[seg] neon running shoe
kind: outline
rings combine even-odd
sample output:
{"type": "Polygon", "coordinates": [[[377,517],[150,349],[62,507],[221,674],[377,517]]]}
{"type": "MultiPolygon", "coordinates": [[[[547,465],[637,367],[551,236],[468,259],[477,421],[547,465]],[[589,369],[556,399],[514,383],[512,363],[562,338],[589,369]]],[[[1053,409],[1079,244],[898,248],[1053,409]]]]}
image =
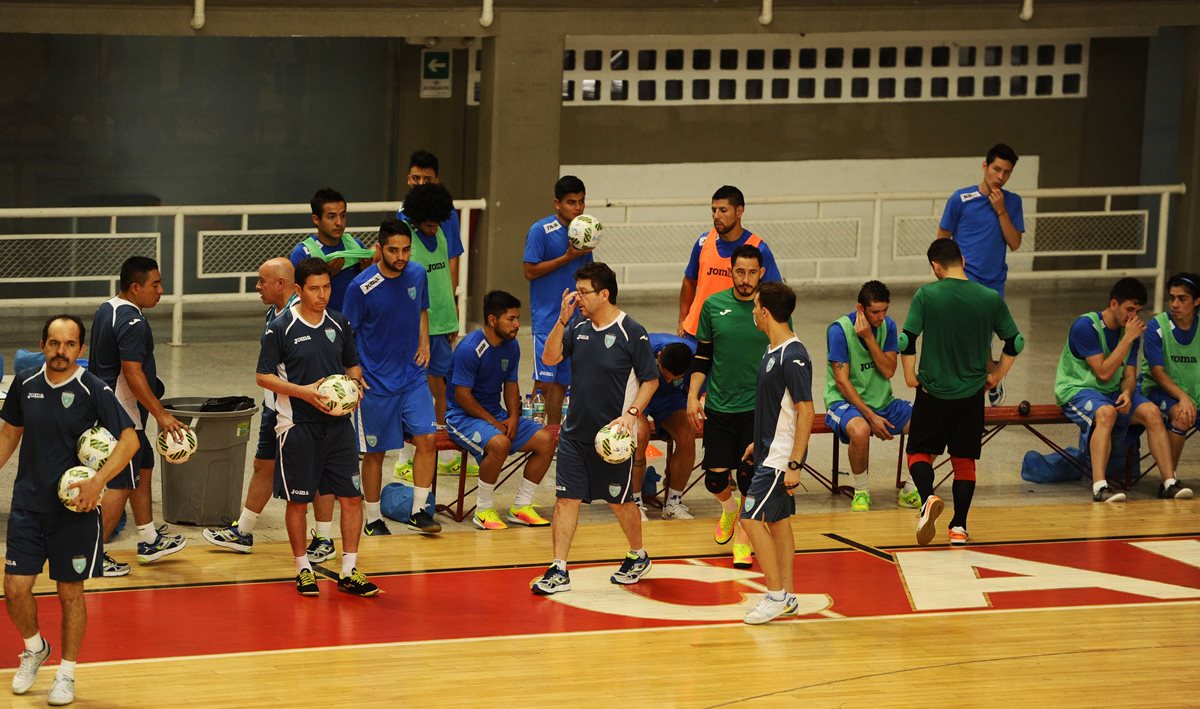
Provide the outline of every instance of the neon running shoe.
{"type": "Polygon", "coordinates": [[[513,506],[509,508],[508,520],[520,524],[532,527],[541,527],[550,525],[550,521],[541,516],[537,511],[533,504],[520,507],[513,506]]]}
{"type": "Polygon", "coordinates": [[[507,525],[503,522],[495,509],[489,508],[484,508],[475,510],[472,520],[475,525],[481,529],[488,530],[495,530],[506,529],[507,525]]]}
{"type": "Polygon", "coordinates": [[[393,475],[394,481],[407,483],[411,485],[413,481],[413,468],[412,461],[398,461],[394,465],[393,475]]]}
{"type": "Polygon", "coordinates": [[[871,497],[869,492],[865,490],[855,490],[850,507],[853,512],[865,512],[870,510],[871,501],[871,497]]]}
{"type": "Polygon", "coordinates": [[[948,536],[951,545],[966,545],[969,539],[969,535],[963,526],[954,526],[949,528],[948,536]]]}
{"type": "Polygon", "coordinates": [[[930,495],[926,500],[919,518],[916,533],[916,540],[919,545],[928,545],[935,535],[936,531],[936,520],[943,510],[943,502],[937,495],[930,495]]]}
{"type": "Polygon", "coordinates": [[[732,547],[733,566],[737,568],[751,568],[753,564],[753,551],[751,545],[747,544],[739,544],[735,543],[732,547]]]}
{"type": "MultiPolygon", "coordinates": [[[[438,463],[439,472],[446,475],[458,475],[461,469],[461,457],[456,455],[452,460],[438,463]]],[[[467,465],[467,477],[477,477],[479,472],[479,467],[473,458],[469,458],[467,465]]]]}
{"type": "Polygon", "coordinates": [[[723,545],[728,543],[733,538],[737,519],[737,512],[726,512],[722,511],[714,532],[714,539],[718,544],[723,545]]]}
{"type": "Polygon", "coordinates": [[[297,591],[300,595],[314,597],[319,595],[319,591],[315,574],[311,569],[302,569],[296,577],[297,591]]]}
{"type": "Polygon", "coordinates": [[[910,490],[906,487],[899,490],[898,495],[898,506],[902,508],[915,509],[919,509],[921,505],[919,492],[914,488],[910,490]]]}

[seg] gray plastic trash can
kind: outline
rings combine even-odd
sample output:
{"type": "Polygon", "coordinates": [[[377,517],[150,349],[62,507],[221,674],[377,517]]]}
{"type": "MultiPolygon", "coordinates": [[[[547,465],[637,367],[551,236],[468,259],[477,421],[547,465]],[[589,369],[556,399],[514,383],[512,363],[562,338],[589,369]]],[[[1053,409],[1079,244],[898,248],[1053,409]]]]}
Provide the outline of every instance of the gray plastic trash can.
{"type": "Polygon", "coordinates": [[[198,449],[188,461],[178,464],[167,463],[159,458],[158,468],[162,475],[163,516],[168,523],[211,526],[221,524],[224,518],[236,519],[241,508],[247,445],[250,437],[251,420],[258,409],[253,399],[245,398],[231,411],[207,411],[201,410],[211,399],[204,397],[179,397],[161,401],[166,410],[195,431],[198,439],[198,449]]]}

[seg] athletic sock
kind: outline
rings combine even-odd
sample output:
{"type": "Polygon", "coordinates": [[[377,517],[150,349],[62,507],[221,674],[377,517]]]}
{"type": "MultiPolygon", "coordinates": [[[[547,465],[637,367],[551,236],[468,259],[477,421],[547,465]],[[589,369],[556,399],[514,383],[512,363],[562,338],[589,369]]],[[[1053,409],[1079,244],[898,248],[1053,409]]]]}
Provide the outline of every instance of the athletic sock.
{"type": "Polygon", "coordinates": [[[1102,488],[1107,486],[1107,480],[1101,480],[1093,482],[1093,493],[1095,494],[1099,492],[1102,488]]]}
{"type": "Polygon", "coordinates": [[[668,489],[667,505],[678,504],[682,503],[683,490],[668,489]]]}
{"type": "Polygon", "coordinates": [[[1177,482],[1176,477],[1172,477],[1167,479],[1162,482],[1162,489],[1166,489],[1177,482]]]}
{"type": "Polygon", "coordinates": [[[640,507],[644,506],[643,500],[643,496],[641,492],[638,492],[633,494],[632,498],[635,503],[640,507]]]}
{"type": "Polygon", "coordinates": [[[635,555],[639,558],[645,558],[647,555],[643,547],[638,549],[630,549],[630,553],[635,555]]]}
{"type": "Polygon", "coordinates": [[[321,521],[317,520],[315,523],[315,533],[318,538],[331,539],[332,520],[328,521],[321,521]]]}
{"type": "Polygon", "coordinates": [[[342,558],[341,577],[348,577],[356,567],[357,552],[343,552],[342,558]]]}
{"type": "Polygon", "coordinates": [[[74,679],[76,666],[76,661],[69,661],[64,659],[60,661],[60,665],[56,673],[56,677],[67,679],[74,679]]]}
{"type": "Polygon", "coordinates": [[[38,633],[28,638],[24,638],[25,648],[31,652],[39,652],[43,650],[45,646],[45,642],[40,633],[38,633]]]}
{"type": "Polygon", "coordinates": [[[778,590],[769,590],[767,594],[767,599],[777,602],[786,600],[786,592],[782,589],[778,590]]]}
{"type": "Polygon", "coordinates": [[[920,495],[922,503],[933,494],[933,485],[935,477],[934,470],[930,462],[919,461],[911,464],[909,469],[912,480],[920,495]]]}
{"type": "Polygon", "coordinates": [[[401,464],[412,461],[413,448],[409,445],[406,444],[403,448],[399,449],[397,453],[397,463],[401,464]]]}
{"type": "Polygon", "coordinates": [[[957,526],[966,529],[967,518],[977,481],[971,480],[954,480],[952,486],[952,493],[954,505],[954,513],[949,526],[953,527],[957,526]]]}
{"type": "Polygon", "coordinates": [[[153,544],[157,539],[158,533],[153,521],[152,521],[144,525],[138,525],[137,530],[140,541],[149,544],[153,544]]]}
{"type": "Polygon", "coordinates": [[[566,571],[566,564],[565,560],[560,559],[556,559],[552,561],[552,566],[556,567],[559,571],[566,571]]]}
{"type": "Polygon", "coordinates": [[[534,494],[538,488],[539,484],[526,479],[522,478],[512,506],[520,508],[532,504],[534,494]]]}
{"type": "Polygon", "coordinates": [[[856,491],[868,491],[868,480],[869,474],[865,472],[860,474],[852,474],[852,484],[856,491]]]}
{"type": "Polygon", "coordinates": [[[414,485],[413,492],[412,516],[424,509],[428,497],[431,490],[429,487],[415,487],[414,485]]]}
{"type": "Polygon", "coordinates": [[[437,451],[437,463],[440,465],[444,464],[449,465],[454,463],[458,459],[460,454],[456,451],[451,450],[447,451],[437,451]]]}
{"type": "Polygon", "coordinates": [[[367,525],[382,518],[381,511],[381,501],[369,502],[364,500],[363,504],[367,525]]]}
{"type": "Polygon", "coordinates": [[[311,571],[312,567],[307,555],[302,555],[295,558],[298,574],[306,569],[311,571]]]}
{"type": "Polygon", "coordinates": [[[494,509],[495,506],[493,497],[496,485],[495,483],[486,483],[481,480],[477,482],[477,506],[478,510],[487,509],[494,509]]]}
{"type": "Polygon", "coordinates": [[[913,483],[911,479],[906,478],[903,482],[902,490],[907,493],[908,492],[916,491],[916,487],[913,483]]]}
{"type": "Polygon", "coordinates": [[[729,514],[735,514],[738,510],[738,504],[735,499],[734,495],[730,494],[729,498],[723,501],[719,501],[723,512],[729,514]]]}
{"type": "Polygon", "coordinates": [[[243,534],[249,534],[253,532],[257,521],[260,515],[244,507],[237,522],[238,531],[243,534]]]}

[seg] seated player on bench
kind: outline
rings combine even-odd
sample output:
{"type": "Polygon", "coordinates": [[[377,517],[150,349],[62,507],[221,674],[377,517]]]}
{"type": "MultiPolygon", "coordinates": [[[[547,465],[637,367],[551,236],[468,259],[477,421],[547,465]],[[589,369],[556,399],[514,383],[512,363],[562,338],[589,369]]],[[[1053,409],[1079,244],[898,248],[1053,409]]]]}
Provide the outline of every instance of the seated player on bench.
{"type": "Polygon", "coordinates": [[[668,494],[662,510],[662,519],[694,519],[681,500],[695,464],[695,450],[696,434],[687,417],[687,389],[696,343],[691,340],[664,333],[649,333],[648,338],[660,372],[659,385],[645,411],[639,418],[639,429],[632,473],[635,492],[634,498],[644,521],[646,514],[641,492],[647,463],[646,454],[649,444],[650,418],[658,431],[666,433],[675,445],[666,464],[668,494]]]}

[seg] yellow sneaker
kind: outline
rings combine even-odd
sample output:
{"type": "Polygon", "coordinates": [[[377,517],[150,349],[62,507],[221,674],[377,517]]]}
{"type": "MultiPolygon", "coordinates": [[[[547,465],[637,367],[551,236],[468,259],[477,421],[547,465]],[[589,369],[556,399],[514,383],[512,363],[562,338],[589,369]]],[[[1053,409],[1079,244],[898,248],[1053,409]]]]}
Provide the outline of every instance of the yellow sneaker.
{"type": "Polygon", "coordinates": [[[723,545],[729,542],[732,538],[734,534],[737,518],[737,512],[726,512],[722,511],[714,532],[714,540],[719,544],[723,545]]]}
{"type": "MultiPolygon", "coordinates": [[[[456,455],[452,460],[438,463],[438,469],[441,474],[448,475],[458,475],[461,469],[461,457],[456,455]]],[[[468,458],[467,469],[467,477],[473,477],[478,476],[479,471],[479,467],[473,458],[468,458]]]]}
{"type": "Polygon", "coordinates": [[[401,461],[397,460],[394,467],[393,476],[395,482],[403,482],[411,485],[413,481],[413,466],[411,461],[401,461]]]}
{"type": "Polygon", "coordinates": [[[487,508],[476,510],[473,516],[473,523],[478,527],[485,530],[495,530],[506,529],[507,525],[502,521],[495,509],[487,508]]]}
{"type": "Polygon", "coordinates": [[[753,552],[752,547],[748,544],[739,544],[735,543],[732,547],[733,562],[733,566],[737,568],[751,568],[753,564],[753,552]]]}
{"type": "Polygon", "coordinates": [[[520,507],[511,506],[509,512],[507,520],[520,524],[532,527],[540,527],[550,525],[550,521],[544,518],[536,511],[535,507],[531,504],[520,507]]]}

